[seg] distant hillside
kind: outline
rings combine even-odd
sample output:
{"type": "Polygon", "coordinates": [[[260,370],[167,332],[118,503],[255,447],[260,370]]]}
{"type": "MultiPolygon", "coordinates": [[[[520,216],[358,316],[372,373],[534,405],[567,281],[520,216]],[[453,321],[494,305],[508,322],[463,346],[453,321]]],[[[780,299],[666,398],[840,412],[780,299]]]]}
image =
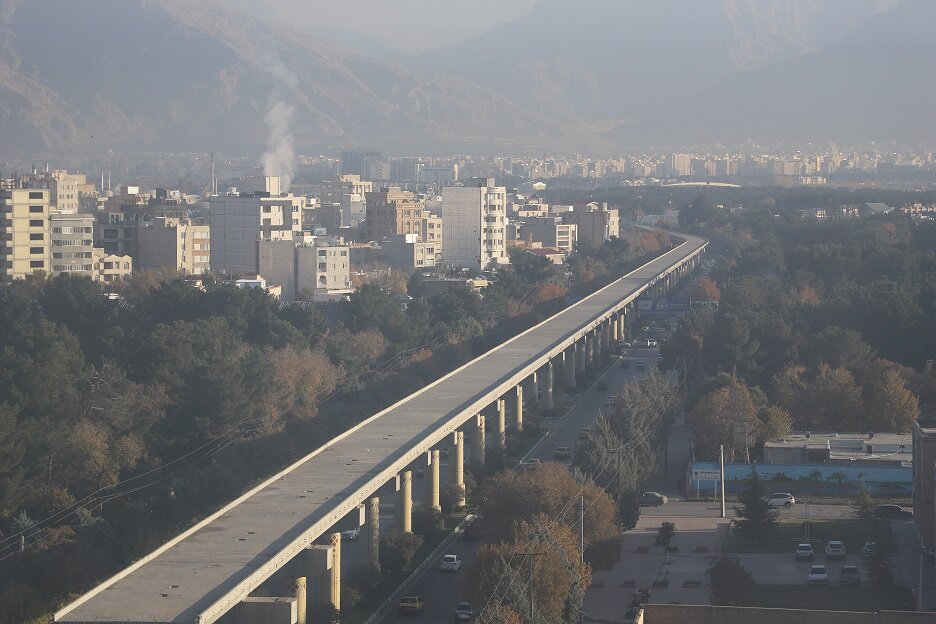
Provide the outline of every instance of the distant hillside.
{"type": "Polygon", "coordinates": [[[160,150],[217,149],[260,151],[268,133],[263,120],[273,94],[297,109],[293,126],[298,149],[359,142],[398,152],[417,148],[424,151],[490,147],[485,137],[504,137],[502,145],[540,149],[595,145],[571,128],[459,78],[414,69],[330,47],[293,32],[281,30],[204,1],[164,0],[0,0],[0,131],[7,149],[145,149],[160,150]]]}
{"type": "Polygon", "coordinates": [[[871,18],[842,41],[813,54],[734,75],[700,87],[637,122],[621,124],[609,133],[609,139],[620,144],[636,145],[683,144],[718,140],[729,143],[753,139],[762,143],[776,140],[897,141],[931,147],[936,141],[936,124],[933,120],[936,101],[933,61],[936,57],[936,3],[929,0],[907,0],[896,8],[871,18]]]}
{"type": "Polygon", "coordinates": [[[739,70],[754,68],[815,51],[837,41],[873,14],[893,6],[900,0],[690,0],[543,0],[530,14],[500,26],[471,41],[423,54],[419,59],[423,66],[467,77],[534,110],[567,121],[607,121],[636,119],[656,111],[659,106],[739,70]]]}

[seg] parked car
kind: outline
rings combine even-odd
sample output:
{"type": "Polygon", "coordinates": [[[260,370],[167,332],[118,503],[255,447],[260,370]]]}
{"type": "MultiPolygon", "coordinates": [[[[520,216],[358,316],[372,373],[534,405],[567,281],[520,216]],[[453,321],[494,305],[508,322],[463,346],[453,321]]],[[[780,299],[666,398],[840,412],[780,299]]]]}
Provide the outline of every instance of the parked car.
{"type": "Polygon", "coordinates": [[[409,596],[402,596],[398,605],[398,615],[409,615],[416,616],[421,615],[424,609],[424,603],[418,595],[413,595],[409,596]]]}
{"type": "Polygon", "coordinates": [[[347,530],[341,532],[341,536],[342,540],[354,541],[359,537],[360,533],[360,527],[354,527],[354,528],[347,530]]]}
{"type": "Polygon", "coordinates": [[[640,505],[653,506],[660,506],[665,504],[669,501],[666,496],[656,492],[648,491],[650,492],[644,492],[639,496],[638,502],[640,505]]]}
{"type": "Polygon", "coordinates": [[[602,380],[597,383],[597,389],[600,390],[608,390],[608,384],[606,381],[602,380]]]}
{"type": "Polygon", "coordinates": [[[613,395],[608,395],[606,398],[605,402],[605,406],[614,406],[616,399],[617,398],[613,395]]]}
{"type": "Polygon", "coordinates": [[[558,446],[554,451],[553,456],[555,460],[562,461],[570,460],[571,454],[570,450],[568,446],[558,446]]]}
{"type": "Polygon", "coordinates": [[[818,564],[816,565],[812,565],[808,574],[807,581],[810,584],[828,584],[828,573],[825,565],[818,564]]]}
{"type": "Polygon", "coordinates": [[[461,538],[466,541],[476,541],[480,539],[483,533],[483,516],[473,514],[469,514],[465,519],[465,527],[461,538]]]}
{"type": "Polygon", "coordinates": [[[868,556],[872,554],[875,548],[876,544],[875,542],[865,542],[862,548],[862,553],[864,556],[868,556]]]}
{"type": "Polygon", "coordinates": [[[796,547],[795,554],[797,561],[812,561],[815,555],[815,551],[812,545],[807,543],[801,543],[796,547]]]}
{"type": "Polygon", "coordinates": [[[629,349],[633,346],[631,342],[623,341],[619,341],[618,345],[620,349],[629,349]]]}
{"type": "Polygon", "coordinates": [[[881,519],[894,520],[898,520],[913,519],[913,512],[895,504],[878,505],[874,510],[874,516],[881,519]]]}
{"type": "Polygon", "coordinates": [[[456,554],[447,554],[442,557],[439,567],[439,570],[443,572],[458,572],[462,565],[462,561],[456,554]]]}
{"type": "Polygon", "coordinates": [[[840,571],[840,585],[861,585],[862,574],[860,569],[858,566],[850,565],[844,565],[840,571]]]}
{"type": "Polygon", "coordinates": [[[767,501],[771,507],[783,507],[788,509],[795,504],[795,499],[791,493],[772,493],[767,499],[767,501]]]}
{"type": "Polygon", "coordinates": [[[459,602],[456,606],[454,613],[454,621],[458,622],[469,621],[473,620],[473,610],[469,602],[459,602]]]}
{"type": "Polygon", "coordinates": [[[847,555],[844,543],[839,540],[829,540],[825,547],[825,556],[827,560],[840,559],[845,559],[847,555]]]}

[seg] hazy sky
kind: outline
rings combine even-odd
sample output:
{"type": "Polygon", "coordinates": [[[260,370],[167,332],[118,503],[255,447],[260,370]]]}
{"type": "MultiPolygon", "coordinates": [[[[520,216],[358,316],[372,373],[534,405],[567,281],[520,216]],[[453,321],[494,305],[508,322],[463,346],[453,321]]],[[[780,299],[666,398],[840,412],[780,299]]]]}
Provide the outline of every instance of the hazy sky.
{"type": "Polygon", "coordinates": [[[361,34],[386,46],[409,53],[415,53],[464,40],[484,32],[499,24],[529,12],[538,0],[403,0],[254,0],[216,0],[221,4],[271,20],[287,23],[297,28],[319,33],[334,29],[361,34]]]}

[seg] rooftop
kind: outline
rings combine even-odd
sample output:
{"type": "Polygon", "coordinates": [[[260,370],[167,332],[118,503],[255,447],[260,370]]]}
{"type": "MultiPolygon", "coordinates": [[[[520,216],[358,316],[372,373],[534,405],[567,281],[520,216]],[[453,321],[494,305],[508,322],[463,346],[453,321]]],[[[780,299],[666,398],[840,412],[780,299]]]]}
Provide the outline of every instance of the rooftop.
{"type": "MultiPolygon", "coordinates": [[[[912,434],[876,433],[805,432],[790,434],[778,442],[765,442],[765,449],[797,448],[816,449],[828,449],[830,459],[886,460],[912,462],[912,434]]],[[[936,430],[932,431],[936,436],[936,430]]]]}

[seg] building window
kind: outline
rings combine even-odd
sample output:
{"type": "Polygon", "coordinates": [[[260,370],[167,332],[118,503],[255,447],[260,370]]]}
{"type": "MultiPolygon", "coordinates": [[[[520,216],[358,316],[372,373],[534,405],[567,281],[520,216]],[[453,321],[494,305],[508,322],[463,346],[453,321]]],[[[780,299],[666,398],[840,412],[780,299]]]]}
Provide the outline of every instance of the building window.
{"type": "Polygon", "coordinates": [[[29,192],[29,199],[31,200],[36,199],[41,200],[45,197],[44,196],[43,192],[39,191],[41,192],[29,192]]]}
{"type": "Polygon", "coordinates": [[[40,233],[34,233],[30,234],[30,240],[33,241],[40,241],[44,240],[44,234],[40,233]]]}
{"type": "Polygon", "coordinates": [[[30,247],[30,254],[43,254],[45,248],[41,247],[30,247]]]}
{"type": "Polygon", "coordinates": [[[44,266],[44,261],[42,260],[33,260],[35,261],[30,261],[30,268],[43,268],[44,266]]]}
{"type": "Polygon", "coordinates": [[[30,219],[32,220],[29,220],[29,227],[42,227],[44,224],[43,220],[39,219],[38,220],[34,219],[30,219]]]}
{"type": "Polygon", "coordinates": [[[44,211],[44,207],[42,206],[31,205],[30,207],[29,205],[29,212],[34,214],[39,213],[37,214],[42,214],[44,211]]]}

